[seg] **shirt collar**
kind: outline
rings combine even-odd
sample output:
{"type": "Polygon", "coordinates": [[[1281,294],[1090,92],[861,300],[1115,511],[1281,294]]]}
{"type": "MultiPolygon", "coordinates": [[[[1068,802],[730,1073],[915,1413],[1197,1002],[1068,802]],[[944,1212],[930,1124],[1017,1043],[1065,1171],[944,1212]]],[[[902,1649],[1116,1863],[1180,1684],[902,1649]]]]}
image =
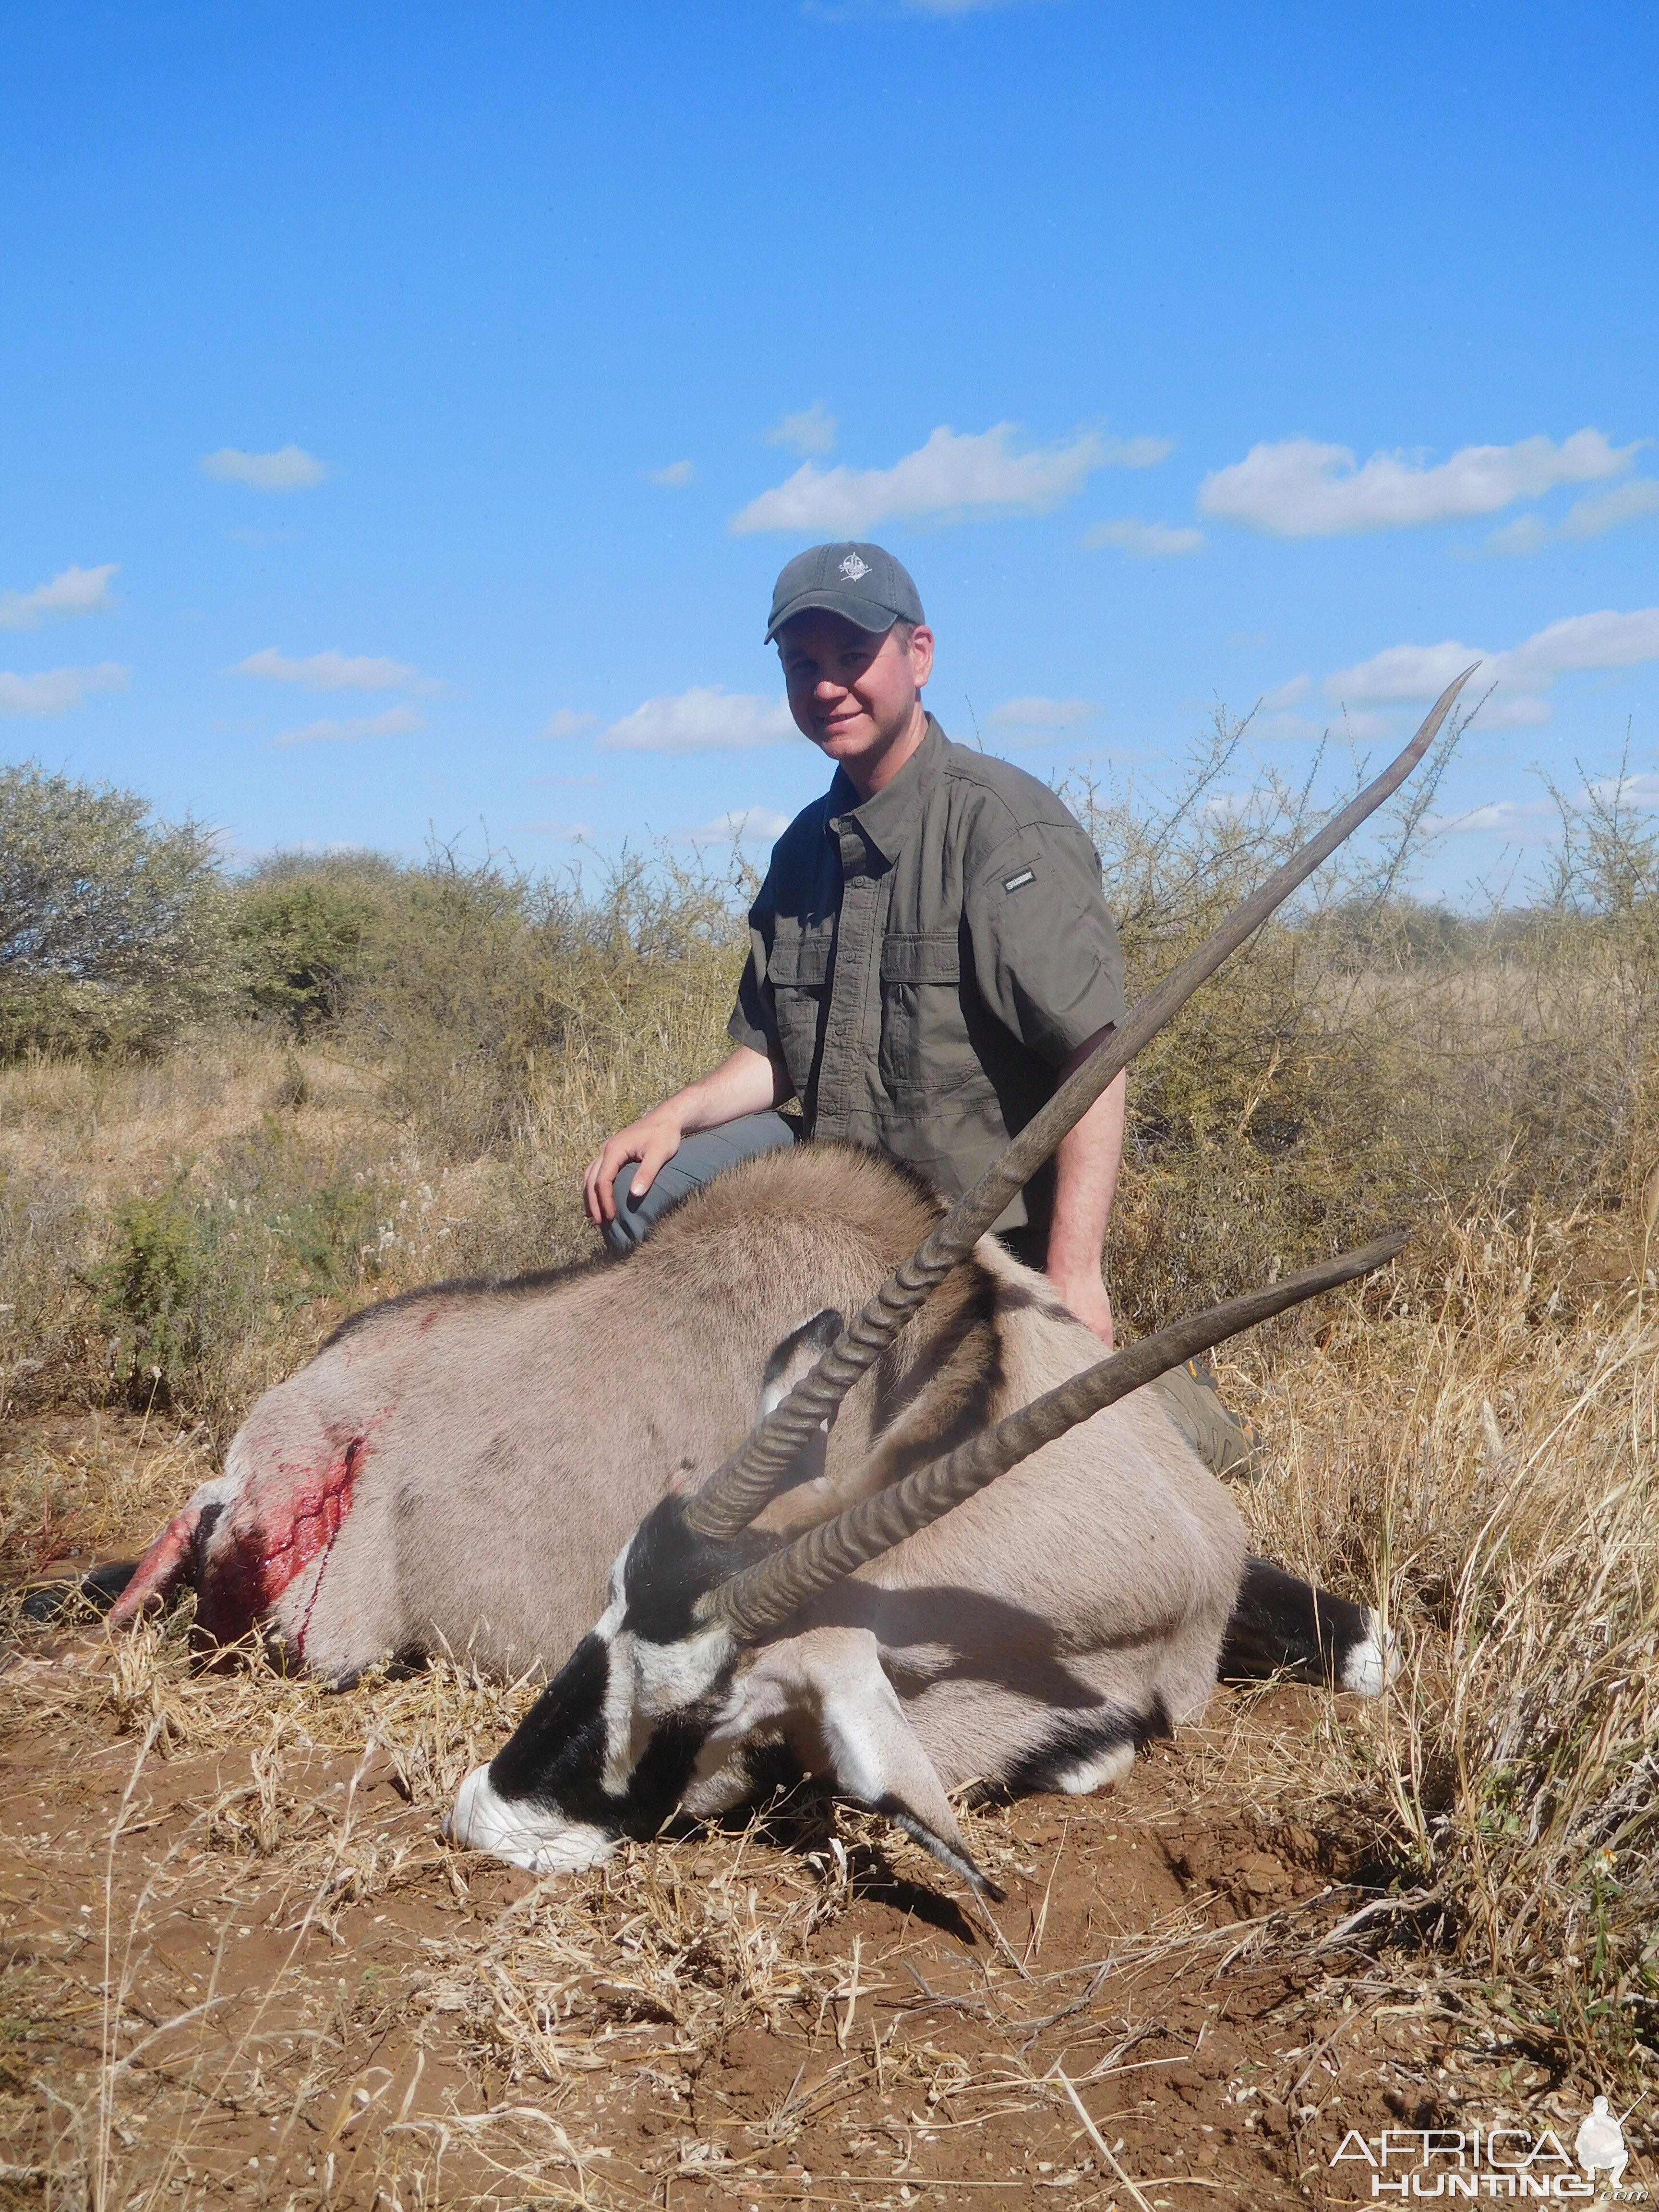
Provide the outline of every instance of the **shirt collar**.
{"type": "Polygon", "coordinates": [[[926,733],[917,750],[890,782],[862,803],[843,769],[838,767],[829,793],[828,831],[836,836],[848,821],[856,825],[866,842],[889,863],[896,860],[921,824],[924,809],[943,765],[946,739],[938,721],[928,713],[926,733]]]}

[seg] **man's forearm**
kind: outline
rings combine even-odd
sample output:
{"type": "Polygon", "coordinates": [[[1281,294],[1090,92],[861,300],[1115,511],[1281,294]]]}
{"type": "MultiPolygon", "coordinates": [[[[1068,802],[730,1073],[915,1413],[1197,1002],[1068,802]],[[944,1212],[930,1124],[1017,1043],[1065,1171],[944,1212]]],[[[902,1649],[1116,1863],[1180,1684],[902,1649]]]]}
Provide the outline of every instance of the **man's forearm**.
{"type": "Polygon", "coordinates": [[[784,1103],[793,1093],[787,1074],[767,1056],[746,1046],[739,1046],[718,1066],[663,1103],[678,1112],[682,1129],[687,1133],[714,1127],[743,1116],[766,1111],[784,1103]]]}
{"type": "MultiPolygon", "coordinates": [[[[1055,1188],[1045,1270],[1070,1306],[1109,1343],[1112,1340],[1110,1310],[1100,1272],[1104,1241],[1121,1166],[1125,1124],[1127,1073],[1121,1073],[1056,1150],[1055,1188]]],[[[1081,1046],[1060,1072],[1062,1081],[1097,1048],[1104,1031],[1081,1046]]]]}
{"type": "Polygon", "coordinates": [[[1072,1275],[1088,1268],[1098,1273],[1121,1164],[1124,1130],[1127,1077],[1121,1073],[1062,1143],[1056,1154],[1055,1192],[1047,1260],[1048,1273],[1072,1275]]]}

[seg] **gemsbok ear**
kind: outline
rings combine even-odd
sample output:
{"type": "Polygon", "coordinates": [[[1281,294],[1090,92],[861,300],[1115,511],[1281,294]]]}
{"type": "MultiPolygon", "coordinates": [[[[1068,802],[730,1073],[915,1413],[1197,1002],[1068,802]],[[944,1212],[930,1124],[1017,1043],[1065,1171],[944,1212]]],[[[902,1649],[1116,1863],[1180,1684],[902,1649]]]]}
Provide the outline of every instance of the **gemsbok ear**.
{"type": "MultiPolygon", "coordinates": [[[[823,1308],[797,1326],[775,1346],[763,1366],[760,1407],[763,1417],[774,1411],[831,1347],[845,1326],[844,1316],[836,1309],[823,1308]]],[[[828,1419],[822,1425],[826,1431],[830,1424],[828,1419]]]]}
{"type": "Polygon", "coordinates": [[[1006,1893],[978,1868],[969,1850],[942,1784],[880,1665],[877,1639],[869,1630],[822,1627],[803,1632],[763,1650],[736,1685],[704,1750],[705,1771],[712,1771],[729,1751],[758,1734],[780,1733],[809,1773],[831,1779],[837,1790],[889,1818],[987,1899],[1000,1902],[1006,1893]]]}
{"type": "MultiPolygon", "coordinates": [[[[834,1308],[824,1308],[798,1325],[775,1346],[763,1368],[759,1407],[761,1418],[769,1415],[812,1370],[836,1340],[845,1325],[843,1315],[834,1308]]],[[[836,1417],[833,1412],[823,1419],[805,1442],[786,1474],[780,1480],[776,1495],[781,1498],[821,1480],[825,1474],[829,1435],[836,1417]]],[[[767,1527],[793,1526],[787,1510],[762,1524],[767,1527]]]]}

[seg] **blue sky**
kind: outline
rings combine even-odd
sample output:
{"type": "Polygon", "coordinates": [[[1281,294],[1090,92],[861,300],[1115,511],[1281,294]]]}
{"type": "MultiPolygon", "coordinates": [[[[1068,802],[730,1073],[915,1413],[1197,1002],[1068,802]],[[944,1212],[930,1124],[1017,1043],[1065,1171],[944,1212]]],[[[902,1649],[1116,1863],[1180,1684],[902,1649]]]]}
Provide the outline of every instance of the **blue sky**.
{"type": "Polygon", "coordinates": [[[532,866],[744,817],[755,843],[823,786],[822,763],[786,724],[763,617],[775,568],[818,537],[876,536],[911,566],[940,641],[930,702],[949,727],[1046,773],[1087,763],[1156,775],[1222,701],[1260,713],[1261,751],[1295,769],[1328,725],[1372,750],[1408,728],[1465,646],[1487,653],[1499,682],[1446,785],[1431,883],[1455,891],[1547,831],[1533,763],[1571,784],[1616,768],[1629,726],[1633,798],[1659,804],[1659,16],[1650,6],[1114,7],[1084,0],[662,6],[317,7],[7,9],[0,254],[0,745],[223,824],[232,850],[359,842],[401,850],[478,827],[532,866]]]}

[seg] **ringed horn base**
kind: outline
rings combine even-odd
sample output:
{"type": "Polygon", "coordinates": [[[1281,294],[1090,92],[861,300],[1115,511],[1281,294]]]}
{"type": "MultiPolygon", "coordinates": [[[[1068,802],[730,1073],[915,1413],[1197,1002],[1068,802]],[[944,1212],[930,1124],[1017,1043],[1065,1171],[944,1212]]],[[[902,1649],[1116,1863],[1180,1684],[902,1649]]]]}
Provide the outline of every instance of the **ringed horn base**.
{"type": "Polygon", "coordinates": [[[918,1469],[711,1590],[698,1606],[701,1617],[721,1621],[739,1642],[751,1643],[797,1612],[807,1600],[930,1523],[1075,1425],[1205,1349],[1324,1291],[1373,1272],[1395,1258],[1407,1240],[1402,1229],[1358,1249],[1186,1319],[1111,1356],[1044,1395],[939,1460],[918,1469]]]}

